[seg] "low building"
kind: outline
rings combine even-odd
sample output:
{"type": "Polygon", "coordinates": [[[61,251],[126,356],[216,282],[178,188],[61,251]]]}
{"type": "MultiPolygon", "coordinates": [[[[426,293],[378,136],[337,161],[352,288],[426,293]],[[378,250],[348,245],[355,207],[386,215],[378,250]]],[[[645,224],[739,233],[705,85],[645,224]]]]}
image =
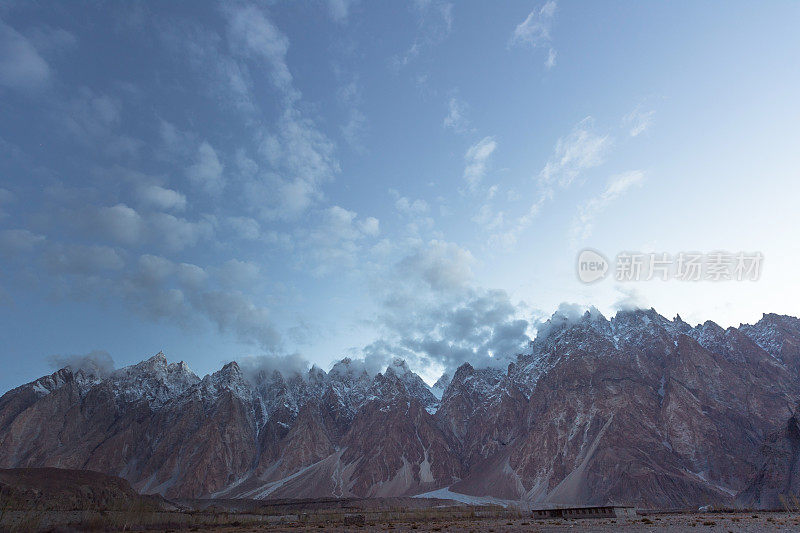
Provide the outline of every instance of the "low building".
{"type": "Polygon", "coordinates": [[[631,506],[613,505],[608,505],[604,506],[565,507],[544,509],[533,509],[531,516],[534,518],[612,518],[635,517],[637,514],[635,508],[631,506]]]}

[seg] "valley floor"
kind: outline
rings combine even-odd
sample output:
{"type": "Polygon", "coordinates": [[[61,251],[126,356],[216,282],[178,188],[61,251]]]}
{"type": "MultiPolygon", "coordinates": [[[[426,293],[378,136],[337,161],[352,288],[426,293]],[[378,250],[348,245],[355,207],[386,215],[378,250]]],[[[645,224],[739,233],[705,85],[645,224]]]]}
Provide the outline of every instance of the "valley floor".
{"type": "MultiPolygon", "coordinates": [[[[9,530],[30,531],[178,531],[236,533],[264,531],[286,532],[309,531],[343,532],[358,531],[429,532],[515,532],[519,531],[544,532],[654,532],[679,531],[702,532],[800,532],[800,513],[773,512],[699,513],[653,513],[630,518],[562,519],[533,519],[499,511],[484,516],[480,511],[475,517],[461,508],[456,514],[451,509],[429,510],[418,513],[406,513],[393,519],[385,510],[382,516],[371,514],[327,514],[323,516],[305,515],[261,516],[248,513],[227,513],[220,515],[199,515],[188,513],[148,513],[133,515],[116,515],[112,513],[86,514],[76,511],[69,513],[53,512],[28,516],[28,521],[19,522],[9,530]]],[[[8,521],[27,518],[22,516],[13,517],[6,513],[0,531],[7,531],[8,521]]]]}
{"type": "MultiPolygon", "coordinates": [[[[641,516],[634,519],[565,519],[539,520],[512,518],[443,519],[438,520],[366,523],[362,526],[326,526],[321,529],[334,532],[365,531],[428,532],[517,532],[521,531],[542,532],[555,532],[578,531],[592,533],[617,531],[626,532],[674,532],[678,531],[701,532],[800,532],[800,513],[728,513],[722,514],[710,513],[706,514],[664,514],[641,516]]],[[[319,526],[312,527],[299,524],[287,525],[270,529],[274,531],[321,531],[319,526]]],[[[263,530],[250,527],[236,527],[208,530],[219,532],[234,533],[263,530]]]]}

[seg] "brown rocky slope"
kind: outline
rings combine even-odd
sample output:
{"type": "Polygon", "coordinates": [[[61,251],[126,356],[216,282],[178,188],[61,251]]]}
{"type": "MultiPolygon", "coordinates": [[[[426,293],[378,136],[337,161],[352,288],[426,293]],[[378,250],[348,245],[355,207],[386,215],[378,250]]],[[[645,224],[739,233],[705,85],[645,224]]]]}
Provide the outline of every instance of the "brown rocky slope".
{"type": "Polygon", "coordinates": [[[774,504],[776,490],[792,490],[794,481],[765,483],[794,450],[774,432],[789,421],[800,398],[800,321],[792,317],[767,314],[757,324],[724,329],[711,322],[693,327],[679,319],[669,320],[651,310],[622,311],[609,321],[595,311],[573,320],[557,313],[544,325],[526,353],[520,355],[506,368],[474,368],[466,363],[453,374],[440,399],[400,360],[378,375],[369,375],[357,361],[341,360],[329,373],[315,367],[304,374],[263,373],[246,376],[235,362],[200,380],[183,363],[169,364],[163,354],[103,377],[90,371],[63,369],[6,393],[0,400],[0,467],[57,467],[95,470],[122,477],[140,491],[175,497],[371,497],[416,495],[444,489],[470,497],[491,497],[547,503],[601,503],[616,501],[656,507],[675,507],[733,503],[740,492],[761,507],[774,504]]]}

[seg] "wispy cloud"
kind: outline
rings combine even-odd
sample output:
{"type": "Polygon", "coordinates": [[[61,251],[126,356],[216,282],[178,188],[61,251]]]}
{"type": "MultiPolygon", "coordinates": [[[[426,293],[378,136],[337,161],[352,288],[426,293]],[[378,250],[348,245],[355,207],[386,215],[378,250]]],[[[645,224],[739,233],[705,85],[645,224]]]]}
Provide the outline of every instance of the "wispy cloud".
{"type": "Polygon", "coordinates": [[[527,229],[538,215],[545,203],[553,199],[558,188],[567,188],[584,172],[602,164],[606,155],[612,144],[612,139],[607,135],[602,135],[594,132],[594,122],[591,117],[587,117],[576,125],[570,133],[557,141],[553,153],[536,178],[537,188],[532,202],[526,212],[512,223],[506,230],[495,233],[490,238],[490,244],[508,249],[516,243],[520,234],[527,229]]]}
{"type": "Polygon", "coordinates": [[[606,135],[598,135],[593,130],[594,121],[591,117],[587,117],[578,124],[568,136],[560,138],[557,142],[553,154],[539,174],[539,180],[542,185],[547,186],[557,184],[563,187],[569,186],[576,177],[586,170],[600,165],[603,161],[606,153],[611,144],[611,139],[606,135]]]}
{"type": "Polygon", "coordinates": [[[223,166],[219,159],[216,151],[207,141],[203,141],[198,147],[194,163],[187,170],[187,175],[191,182],[206,192],[213,195],[220,193],[224,187],[225,183],[223,176],[223,166]]]}
{"type": "Polygon", "coordinates": [[[6,206],[14,203],[16,199],[16,195],[7,189],[0,188],[0,219],[8,216],[8,212],[6,210],[6,206]]]}
{"type": "Polygon", "coordinates": [[[7,229],[0,232],[0,249],[9,256],[20,253],[33,251],[35,247],[45,241],[45,237],[41,235],[36,234],[24,229],[7,229]]]}
{"type": "Polygon", "coordinates": [[[492,136],[487,136],[469,148],[465,155],[465,160],[466,164],[464,172],[464,178],[470,191],[474,192],[486,173],[489,159],[497,147],[497,143],[492,136]]]}
{"type": "Polygon", "coordinates": [[[187,202],[185,195],[178,191],[162,187],[158,185],[143,185],[138,188],[137,193],[139,200],[143,205],[159,210],[170,210],[181,211],[185,210],[187,202]]]}
{"type": "Polygon", "coordinates": [[[289,97],[294,98],[299,96],[293,90],[292,84],[293,80],[286,61],[286,56],[289,46],[289,40],[267,17],[262,10],[253,5],[244,5],[228,10],[229,34],[229,39],[235,50],[247,57],[265,60],[271,69],[271,79],[274,85],[289,97]]]}
{"type": "Polygon", "coordinates": [[[316,225],[298,230],[295,235],[299,253],[309,265],[313,275],[318,276],[326,275],[334,271],[356,273],[363,244],[379,235],[380,231],[380,221],[374,217],[359,217],[356,212],[334,205],[319,212],[316,225]]]}
{"type": "Polygon", "coordinates": [[[50,80],[51,70],[48,64],[29,40],[13,28],[0,19],[0,85],[19,90],[27,90],[39,88],[50,80]]]}
{"type": "Polygon", "coordinates": [[[443,127],[459,133],[465,133],[471,130],[468,117],[466,116],[467,108],[467,104],[461,100],[455,97],[451,97],[448,102],[448,112],[443,121],[443,127]]]}
{"type": "Polygon", "coordinates": [[[628,132],[631,137],[636,137],[642,134],[648,130],[652,124],[653,118],[655,114],[655,110],[645,110],[640,104],[630,113],[623,118],[622,123],[624,127],[628,129],[628,132]]]}
{"type": "Polygon", "coordinates": [[[402,214],[408,216],[418,216],[426,213],[430,210],[428,203],[422,199],[409,199],[408,197],[402,196],[394,189],[390,189],[388,193],[395,198],[395,208],[402,214]]]}
{"type": "Polygon", "coordinates": [[[337,98],[346,111],[347,115],[346,122],[341,128],[342,135],[349,146],[359,152],[364,152],[364,146],[363,142],[367,132],[368,122],[366,115],[361,111],[360,106],[362,102],[361,87],[357,76],[353,76],[349,81],[341,86],[337,92],[337,98]]]}
{"type": "Polygon", "coordinates": [[[192,220],[162,212],[141,212],[123,203],[119,203],[112,206],[83,207],[65,212],[66,225],[87,236],[98,237],[112,244],[133,247],[152,245],[165,251],[176,252],[192,247],[202,240],[212,239],[214,232],[214,225],[211,220],[204,217],[192,220]]]}
{"type": "Polygon", "coordinates": [[[338,23],[343,23],[347,22],[350,11],[353,5],[357,4],[359,0],[328,0],[328,10],[332,20],[338,23]]]}
{"type": "Polygon", "coordinates": [[[556,65],[556,52],[552,45],[551,31],[557,6],[556,1],[550,0],[543,5],[531,11],[522,23],[517,25],[509,42],[510,45],[524,45],[536,48],[548,47],[548,52],[545,62],[545,66],[549,69],[556,65]]]}
{"type": "Polygon", "coordinates": [[[438,44],[445,40],[452,31],[453,19],[453,3],[443,2],[439,0],[417,0],[411,4],[417,18],[417,35],[411,46],[402,54],[393,57],[393,67],[398,70],[404,67],[417,58],[424,49],[438,44]]]}
{"type": "Polygon", "coordinates": [[[335,155],[335,145],[326,135],[317,129],[313,121],[304,117],[292,107],[284,112],[275,131],[264,131],[258,150],[261,161],[256,172],[246,184],[249,201],[267,219],[295,219],[321,198],[321,185],[332,178],[341,169],[335,155]],[[259,169],[263,166],[273,172],[264,172],[259,169]]]}
{"type": "Polygon", "coordinates": [[[548,51],[548,55],[546,61],[545,59],[545,64],[546,68],[550,69],[556,65],[556,60],[557,52],[552,48],[551,47],[548,51]]]}
{"type": "Polygon", "coordinates": [[[601,194],[591,199],[579,207],[577,217],[573,223],[572,232],[573,241],[589,238],[593,231],[595,220],[600,213],[607,209],[610,204],[622,196],[632,187],[640,185],[644,178],[644,173],[640,170],[634,170],[612,176],[601,194]]]}

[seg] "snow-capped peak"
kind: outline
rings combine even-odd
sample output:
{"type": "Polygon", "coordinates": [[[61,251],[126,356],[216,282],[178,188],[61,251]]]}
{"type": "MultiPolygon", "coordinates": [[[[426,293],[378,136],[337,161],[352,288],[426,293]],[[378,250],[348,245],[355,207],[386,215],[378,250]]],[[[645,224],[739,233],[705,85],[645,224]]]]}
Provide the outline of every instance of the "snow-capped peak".
{"type": "Polygon", "coordinates": [[[449,385],[451,381],[450,375],[448,373],[444,373],[434,384],[431,388],[431,390],[435,397],[440,401],[445,391],[449,385]]]}
{"type": "Polygon", "coordinates": [[[154,356],[137,364],[122,368],[113,372],[104,382],[109,384],[116,395],[126,402],[145,400],[153,406],[159,406],[180,394],[200,380],[184,362],[169,364],[162,351],[154,356]]]}
{"type": "Polygon", "coordinates": [[[391,372],[399,376],[404,376],[412,373],[405,360],[400,358],[395,358],[392,362],[387,368],[386,373],[391,372]]]}

